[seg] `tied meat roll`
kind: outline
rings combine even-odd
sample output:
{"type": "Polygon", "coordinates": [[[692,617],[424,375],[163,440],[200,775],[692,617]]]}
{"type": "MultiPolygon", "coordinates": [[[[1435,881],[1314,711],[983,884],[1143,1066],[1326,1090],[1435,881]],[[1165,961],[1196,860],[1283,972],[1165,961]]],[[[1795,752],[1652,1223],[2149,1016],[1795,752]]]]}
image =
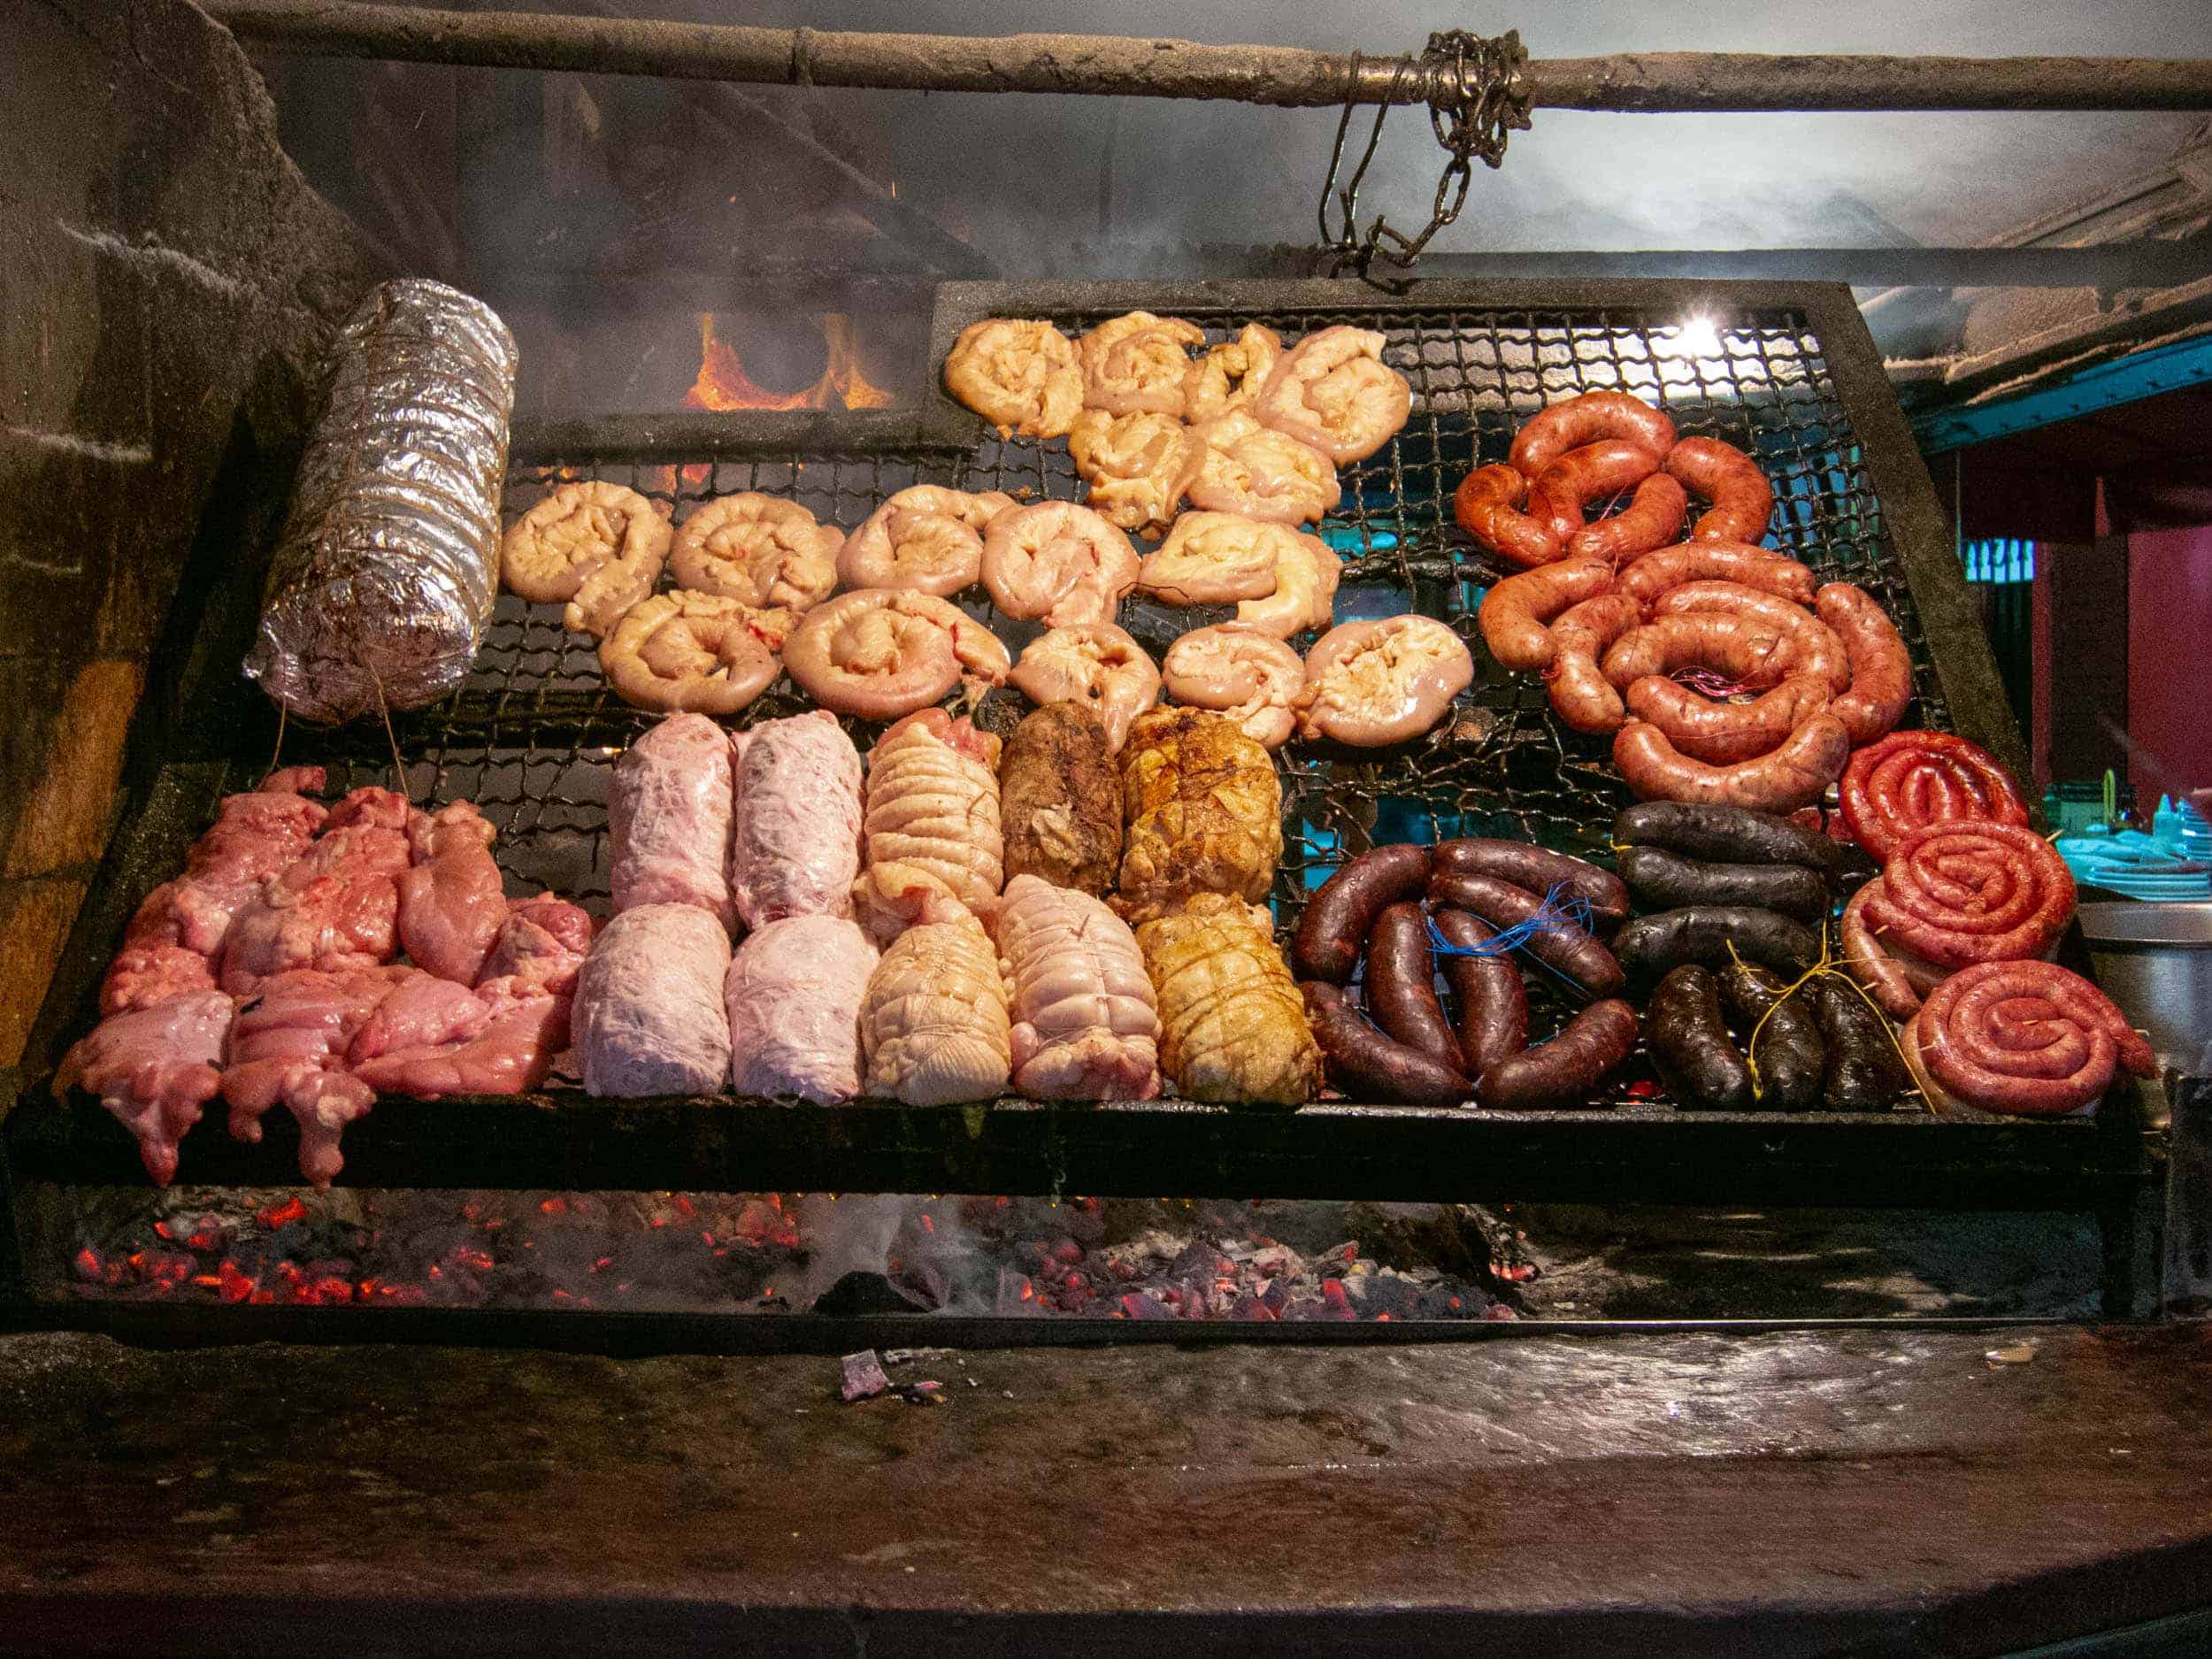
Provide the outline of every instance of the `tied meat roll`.
{"type": "Polygon", "coordinates": [[[1156,1001],[1135,938],[1127,926],[1094,896],[1055,886],[1030,874],[1010,880],[993,925],[1011,995],[1013,1081],[1019,1092],[1033,1098],[1150,1100],[1159,1093],[1156,1001]]]}
{"type": "Polygon", "coordinates": [[[614,909],[618,913],[646,904],[689,903],[714,915],[726,930],[733,918],[728,871],[733,800],[732,744],[728,735],[715,721],[703,715],[680,712],[657,724],[625,753],[615,767],[610,795],[611,881],[614,909]]]}
{"type": "Polygon", "coordinates": [[[902,718],[880,737],[869,756],[863,831],[866,869],[854,887],[856,915],[872,937],[882,942],[949,899],[974,910],[988,910],[1002,881],[1002,846],[998,778],[999,739],[933,707],[902,718]]]}
{"type": "Polygon", "coordinates": [[[1010,880],[1028,874],[1058,886],[1102,895],[1112,886],[1122,847],[1121,788],[1105,726],[1087,708],[1073,702],[1053,702],[1025,717],[1007,741],[999,771],[1005,872],[1010,880]]]}
{"type": "Polygon", "coordinates": [[[991,1099],[1004,1091],[1011,1066],[1009,1006],[996,951],[978,918],[956,902],[938,897],[930,902],[921,922],[906,929],[886,950],[871,976],[860,1014],[868,1094],[919,1107],[991,1099]]]}
{"type": "Polygon", "coordinates": [[[1133,924],[1168,913],[1194,895],[1217,894],[1251,902],[1267,894],[1282,852],[1280,784],[1267,750],[1230,718],[1194,708],[1154,709],[1133,722],[1122,757],[1122,783],[1127,833],[1115,908],[1133,924]]]}
{"type": "Polygon", "coordinates": [[[819,913],[772,919],[744,941],[732,959],[724,987],[730,1033],[733,1087],[742,1095],[795,1095],[822,1103],[850,1099],[860,1092],[859,1013],[878,953],[855,922],[819,913]]]}
{"type": "Polygon", "coordinates": [[[759,927],[783,918],[806,914],[850,916],[852,884],[859,870],[862,772],[860,755],[831,713],[818,711],[763,723],[743,734],[737,770],[737,810],[732,846],[731,882],[737,910],[748,927],[759,927]]]}
{"type": "Polygon", "coordinates": [[[1199,1101],[1302,1104],[1316,1096],[1321,1079],[1321,1056],[1310,1029],[1302,998],[1274,943],[1264,910],[1220,894],[1201,894],[1189,899],[1179,913],[1146,921],[1136,934],[1158,999],[1162,1065],[1184,1097],[1199,1101]]]}
{"type": "Polygon", "coordinates": [[[730,1031],[723,989],[731,956],[729,939],[710,912],[688,904],[642,905],[617,915],[597,936],[579,975],[571,1026],[588,1093],[598,1097],[705,1093],[720,1089],[730,1069],[730,1031]]]}

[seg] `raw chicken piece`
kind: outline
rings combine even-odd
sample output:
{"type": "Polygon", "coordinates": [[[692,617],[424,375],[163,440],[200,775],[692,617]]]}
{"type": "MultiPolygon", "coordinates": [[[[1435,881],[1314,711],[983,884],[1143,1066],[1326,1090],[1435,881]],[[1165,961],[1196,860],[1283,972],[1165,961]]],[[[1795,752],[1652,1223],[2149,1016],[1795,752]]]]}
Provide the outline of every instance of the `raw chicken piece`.
{"type": "Polygon", "coordinates": [[[325,809],[301,792],[322,788],[326,777],[321,768],[303,767],[273,772],[257,790],[224,797],[215,822],[189,849],[185,874],[156,888],[141,905],[126,933],[124,946],[108,970],[100,998],[104,1014],[150,1006],[188,993],[215,988],[215,968],[234,910],[255,893],[265,879],[287,867],[303,852],[326,816],[325,809]]]}
{"type": "Polygon", "coordinates": [[[819,913],[773,919],[745,940],[733,957],[725,984],[734,1089],[745,1095],[796,1095],[822,1103],[850,1099],[860,1092],[859,1010],[879,954],[855,922],[819,913]]]}
{"type": "Polygon", "coordinates": [[[831,713],[818,710],[751,727],[739,766],[738,808],[732,846],[731,884],[738,912],[748,927],[758,927],[782,918],[817,913],[837,917],[851,915],[853,882],[859,868],[863,765],[857,750],[831,713]]]}
{"type": "Polygon", "coordinates": [[[1159,1093],[1155,998],[1134,935],[1099,899],[1022,874],[1010,882],[994,923],[1003,975],[1010,989],[1012,1081],[1020,1094],[1040,1099],[1149,1100],[1159,1093]]]}
{"type": "Polygon", "coordinates": [[[572,1024],[587,1091],[598,1096],[707,1093],[720,1089],[730,1069],[730,1031],[722,992],[731,956],[728,938],[709,913],[689,905],[663,904],[635,907],[614,918],[598,935],[579,976],[572,1024]]]}
{"type": "Polygon", "coordinates": [[[867,871],[854,887],[855,913],[872,937],[882,942],[918,918],[929,898],[948,895],[972,910],[987,909],[995,899],[1002,879],[1000,804],[995,767],[1000,740],[975,729],[971,721],[933,708],[913,713],[887,730],[869,756],[864,839],[867,871]]]}
{"type": "Polygon", "coordinates": [[[501,872],[489,849],[496,832],[471,803],[461,801],[450,803],[410,830],[414,865],[398,876],[397,933],[400,944],[414,965],[457,983],[473,984],[509,911],[501,872]]]}
{"type": "Polygon", "coordinates": [[[629,748],[615,766],[610,792],[611,887],[617,913],[642,904],[692,903],[714,914],[727,930],[733,918],[727,870],[734,803],[733,748],[729,733],[706,715],[685,711],[661,720],[629,748]]]}
{"type": "MultiPolygon", "coordinates": [[[[396,1018],[379,1027],[383,1010],[355,1041],[354,1075],[380,1091],[433,1100],[453,1094],[496,1094],[525,1092],[541,1084],[569,1040],[571,998],[517,975],[488,979],[472,994],[426,975],[420,978],[439,989],[413,1009],[394,1010],[396,1018]]],[[[386,1010],[403,1001],[397,991],[386,1002],[386,1010]]]]}
{"type": "Polygon", "coordinates": [[[979,920],[958,904],[939,895],[925,910],[926,919],[906,930],[889,946],[871,975],[860,1017],[868,1094],[919,1106],[991,1099],[1004,1091],[1010,1071],[1009,1011],[995,950],[979,920]]]}
{"type": "Polygon", "coordinates": [[[1192,894],[1219,893],[1250,901],[1264,897],[1282,852],[1280,785],[1267,751],[1226,716],[1190,708],[1153,710],[1134,722],[1121,762],[1127,832],[1115,910],[1133,923],[1171,911],[1192,894]]]}
{"type": "Polygon", "coordinates": [[[588,912],[549,892],[513,904],[477,979],[480,987],[497,979],[513,978],[519,983],[564,996],[572,992],[577,974],[589,949],[595,927],[588,912]]]}
{"type": "Polygon", "coordinates": [[[403,981],[432,977],[415,968],[388,967],[338,973],[310,969],[285,972],[264,980],[257,999],[242,1009],[231,1029],[221,1092],[229,1107],[228,1133],[243,1141],[260,1142],[263,1115],[280,1103],[294,1114],[301,1128],[301,1174],[319,1188],[326,1188],[343,1164],[338,1144],[344,1127],[369,1112],[376,1089],[347,1070],[346,1060],[354,1038],[380,1005],[403,981]]]}
{"type": "Polygon", "coordinates": [[[332,971],[380,966],[396,950],[397,877],[409,867],[411,810],[402,795],[373,787],[353,791],[330,814],[320,838],[238,909],[224,941],[220,984],[231,995],[250,995],[268,975],[296,968],[314,967],[332,971]]]}
{"type": "Polygon", "coordinates": [[[1025,873],[1058,885],[1101,895],[1113,886],[1122,846],[1122,801],[1119,777],[1105,727],[1086,705],[1073,702],[1048,703],[1024,718],[1006,743],[999,772],[1004,869],[1010,879],[1025,873]]]}
{"type": "Polygon", "coordinates": [[[179,1141],[201,1117],[201,1106],[218,1093],[220,1080],[217,1067],[233,1018],[233,1002],[220,992],[204,991],[109,1016],[66,1053],[51,1086],[58,1099],[78,1085],[95,1094],[139,1141],[142,1163],[157,1185],[167,1186],[177,1171],[179,1141]]]}
{"type": "Polygon", "coordinates": [[[1159,1002],[1161,1062],[1184,1097],[1209,1102],[1261,1102],[1295,1106],[1315,1098],[1322,1066],[1297,989],[1273,941],[1266,910],[1219,894],[1201,894],[1190,899],[1179,913],[1145,922],[1136,935],[1159,1002]]]}

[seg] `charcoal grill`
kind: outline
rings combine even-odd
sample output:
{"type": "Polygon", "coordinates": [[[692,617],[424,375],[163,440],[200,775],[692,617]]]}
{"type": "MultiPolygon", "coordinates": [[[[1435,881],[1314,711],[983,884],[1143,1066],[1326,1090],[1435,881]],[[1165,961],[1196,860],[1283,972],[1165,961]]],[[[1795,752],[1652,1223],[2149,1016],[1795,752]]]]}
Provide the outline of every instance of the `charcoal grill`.
{"type": "MultiPolygon", "coordinates": [[[[1324,530],[1347,558],[1338,615],[1388,614],[1412,600],[1469,637],[1479,671],[1455,719],[1427,741],[1379,757],[1300,746],[1284,755],[1286,855],[1272,898],[1281,928],[1333,867],[1375,841],[1495,833],[1598,854],[1625,792],[1598,741],[1561,728],[1536,682],[1490,664],[1472,624],[1482,591],[1502,572],[1452,525],[1450,491],[1476,461],[1502,459],[1514,427],[1549,401],[1617,386],[1662,402],[1686,434],[1718,436],[1754,452],[1777,483],[1777,542],[1822,574],[1869,587],[1900,621],[1919,674],[1918,721],[1966,733],[2025,772],[2024,758],[1930,485],[1847,288],[1742,283],[1425,283],[1406,298],[1331,281],[1191,284],[949,284],[941,290],[932,338],[939,359],[964,325],[991,314],[1048,315],[1071,331],[1136,306],[1193,318],[1217,339],[1254,320],[1294,335],[1340,320],[1381,328],[1415,392],[1412,420],[1384,451],[1344,472],[1345,503],[1324,530]],[[1714,345],[1683,329],[1694,317],[1712,325],[1714,345]]],[[[383,1102],[347,1142],[347,1182],[387,1187],[958,1192],[1472,1201],[1505,1199],[2093,1210],[2103,1228],[2108,1307],[2124,1313],[2158,1240],[2138,1241],[2166,1156],[2156,1091],[2117,1091],[2094,1121],[1939,1120],[1918,1111],[1789,1116],[1679,1111],[1664,1102],[1641,1058],[1577,1109],[1523,1114],[1325,1103],[1293,1113],[1179,1103],[736,1107],[692,1100],[598,1102],[566,1087],[520,1098],[383,1102]]],[[[687,509],[709,496],[749,488],[791,496],[848,527],[895,490],[919,481],[1071,499],[1082,490],[1064,446],[1001,441],[940,395],[915,411],[680,415],[520,426],[506,501],[511,518],[560,480],[607,478],[687,509]]],[[[605,911],[605,788],[613,759],[648,721],[603,687],[594,654],[544,608],[503,598],[472,675],[447,703],[395,720],[393,738],[414,799],[472,798],[500,830],[502,863],[516,883],[551,886],[605,911]]],[[[218,799],[267,766],[275,722],[210,656],[220,710],[138,790],[41,1019],[45,1056],[90,1024],[98,975],[136,901],[176,865],[218,799]]],[[[5,1155],[18,1179],[81,1183],[142,1181],[131,1140],[91,1102],[54,1102],[35,1087],[5,1119],[5,1155]]],[[[250,1147],[205,1125],[185,1143],[180,1179],[237,1186],[289,1182],[297,1145],[287,1118],[250,1147]]],[[[391,777],[382,731],[294,732],[285,758],[327,763],[334,789],[391,777]]],[[[1156,649],[1197,618],[1132,603],[1123,621],[1156,649]]],[[[780,684],[747,718],[793,713],[805,703],[780,684]]],[[[1015,650],[1038,632],[975,604],[1015,650]]]]}

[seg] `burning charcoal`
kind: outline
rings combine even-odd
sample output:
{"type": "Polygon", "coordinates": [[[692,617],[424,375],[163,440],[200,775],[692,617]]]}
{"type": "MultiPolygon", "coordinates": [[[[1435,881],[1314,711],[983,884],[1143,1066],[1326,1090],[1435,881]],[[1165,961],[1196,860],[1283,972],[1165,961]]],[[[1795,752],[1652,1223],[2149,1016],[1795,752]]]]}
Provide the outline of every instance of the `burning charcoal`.
{"type": "Polygon", "coordinates": [[[924,1313],[931,1311],[926,1305],[901,1290],[881,1273],[861,1269],[845,1274],[815,1301],[813,1312],[844,1317],[858,1317],[873,1315],[924,1313]]]}
{"type": "Polygon", "coordinates": [[[1330,1316],[1326,1303],[1318,1298],[1302,1297],[1290,1302],[1281,1311],[1279,1317],[1286,1322],[1310,1322],[1328,1319],[1330,1316]]]}
{"type": "Polygon", "coordinates": [[[868,1349],[843,1356],[841,1361],[842,1377],[841,1391],[843,1400],[849,1403],[879,1395],[886,1392],[891,1386],[873,1349],[868,1349]]]}
{"type": "Polygon", "coordinates": [[[1141,1291],[1122,1294],[1118,1304],[1123,1316],[1132,1320],[1156,1320],[1174,1318],[1175,1315],[1158,1298],[1141,1291]]]}
{"type": "Polygon", "coordinates": [[[1202,1240],[1194,1240],[1174,1259],[1171,1271],[1176,1278],[1188,1281],[1210,1283],[1213,1279],[1233,1273],[1233,1263],[1212,1245],[1202,1240]]]}
{"type": "Polygon", "coordinates": [[[1354,1295],[1354,1303],[1361,1317],[1402,1319],[1420,1317],[1424,1298],[1420,1287],[1409,1279],[1386,1271],[1369,1278],[1354,1295]]]}
{"type": "Polygon", "coordinates": [[[1289,1289],[1284,1279],[1277,1278],[1264,1284],[1260,1290],[1260,1299],[1279,1318],[1282,1316],[1290,1300],[1289,1289]]]}
{"type": "Polygon", "coordinates": [[[893,1286],[902,1294],[918,1301],[926,1310],[934,1310],[947,1306],[950,1300],[949,1286],[944,1275],[929,1263],[909,1262],[901,1267],[892,1279],[893,1286]]]}
{"type": "Polygon", "coordinates": [[[995,1311],[1001,1315],[1020,1316],[1041,1312],[1033,1283],[1028,1276],[1005,1268],[999,1275],[995,1302],[995,1311]]]}
{"type": "Polygon", "coordinates": [[[1259,1322],[1271,1322],[1277,1319],[1276,1310],[1258,1296],[1247,1294],[1238,1297],[1226,1317],[1233,1320],[1259,1322]]]}

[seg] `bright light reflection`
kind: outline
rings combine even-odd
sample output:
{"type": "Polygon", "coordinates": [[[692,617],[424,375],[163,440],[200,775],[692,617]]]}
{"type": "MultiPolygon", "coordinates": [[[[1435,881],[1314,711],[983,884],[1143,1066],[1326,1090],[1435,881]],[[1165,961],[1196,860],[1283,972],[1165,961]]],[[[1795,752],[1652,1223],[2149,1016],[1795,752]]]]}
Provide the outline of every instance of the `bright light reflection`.
{"type": "Polygon", "coordinates": [[[1653,347],[1655,356],[1667,358],[1701,357],[1719,355],[1720,346],[1719,333],[1713,319],[1701,315],[1694,315],[1674,328],[1663,332],[1655,337],[1653,347]]]}

